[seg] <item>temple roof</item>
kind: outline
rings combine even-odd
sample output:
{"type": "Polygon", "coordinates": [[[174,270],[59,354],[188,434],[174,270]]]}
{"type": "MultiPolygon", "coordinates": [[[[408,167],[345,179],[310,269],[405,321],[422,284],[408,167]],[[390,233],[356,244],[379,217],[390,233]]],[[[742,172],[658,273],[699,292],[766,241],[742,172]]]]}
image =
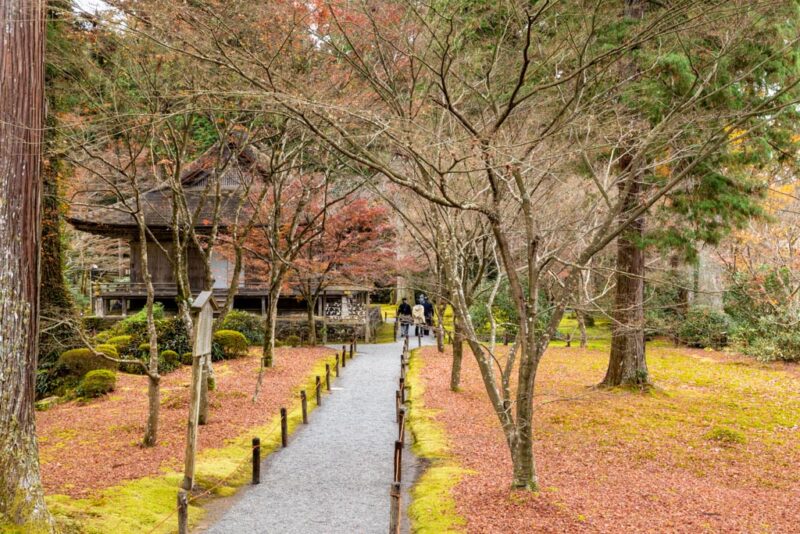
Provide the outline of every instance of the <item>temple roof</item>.
{"type": "MultiPolygon", "coordinates": [[[[220,144],[216,143],[194,161],[187,165],[180,178],[187,208],[195,221],[195,228],[210,228],[213,224],[216,196],[209,182],[220,167],[225,166],[219,177],[220,192],[219,217],[219,227],[231,225],[237,216],[239,201],[249,185],[251,192],[262,185],[266,167],[263,154],[252,145],[248,145],[231,158],[232,150],[236,149],[235,143],[229,143],[220,150],[220,144]],[[228,165],[217,165],[218,161],[226,162],[228,165]]],[[[136,205],[135,198],[131,197],[106,206],[96,205],[68,213],[67,221],[79,230],[101,235],[112,236],[130,235],[138,231],[133,211],[136,205]]],[[[173,212],[173,192],[167,183],[141,193],[141,208],[147,225],[151,231],[167,230],[172,226],[173,212]]],[[[252,213],[252,208],[246,201],[238,215],[240,219],[252,213]]]]}

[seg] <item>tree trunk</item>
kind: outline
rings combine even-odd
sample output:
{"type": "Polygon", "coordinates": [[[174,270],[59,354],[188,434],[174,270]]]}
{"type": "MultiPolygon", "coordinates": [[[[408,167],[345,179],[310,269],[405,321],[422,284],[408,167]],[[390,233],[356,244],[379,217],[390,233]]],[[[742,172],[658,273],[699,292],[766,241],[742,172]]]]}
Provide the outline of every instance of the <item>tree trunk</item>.
{"type": "Polygon", "coordinates": [[[457,319],[454,321],[453,344],[453,357],[451,370],[450,387],[451,391],[459,391],[460,383],[461,369],[463,357],[463,348],[464,342],[460,325],[457,319]]]}
{"type": "MultiPolygon", "coordinates": [[[[158,366],[159,362],[158,341],[158,336],[154,316],[155,291],[152,280],[152,275],[149,269],[149,257],[147,247],[147,229],[145,221],[141,213],[137,212],[136,217],[138,228],[142,275],[147,294],[145,307],[147,326],[149,350],[148,371],[148,418],[143,439],[143,446],[148,447],[155,446],[158,438],[160,403],[160,378],[158,366]]],[[[141,208],[141,201],[138,184],[134,178],[132,185],[135,192],[137,206],[141,208]]]]}
{"type": "MultiPolygon", "coordinates": [[[[606,387],[643,385],[649,383],[649,379],[645,356],[644,321],[643,299],[644,295],[644,251],[641,245],[644,229],[644,220],[641,216],[618,238],[617,253],[616,295],[613,313],[611,352],[607,372],[601,384],[606,387]]],[[[626,208],[636,205],[642,183],[637,173],[632,173],[626,201],[626,208]]]]}
{"type": "Polygon", "coordinates": [[[280,294],[280,289],[274,290],[270,290],[266,321],[265,322],[265,330],[263,350],[262,363],[263,367],[272,367],[274,362],[275,339],[275,335],[277,319],[277,307],[280,294]]]}
{"type": "Polygon", "coordinates": [[[38,331],[39,275],[40,158],[44,109],[44,2],[32,0],[7,0],[0,3],[0,18],[3,22],[3,38],[0,54],[0,193],[0,356],[0,475],[0,523],[10,523],[27,532],[51,532],[54,528],[45,504],[40,478],[33,403],[34,399],[38,331]]]}
{"type": "MultiPolygon", "coordinates": [[[[643,385],[649,383],[649,379],[645,356],[644,323],[644,280],[645,268],[643,244],[644,216],[636,220],[617,239],[616,287],[615,306],[612,315],[613,322],[611,351],[607,373],[601,384],[606,387],[643,385]]],[[[625,195],[622,212],[623,218],[639,204],[641,192],[644,185],[644,177],[638,163],[630,155],[621,160],[621,169],[629,175],[619,183],[620,195],[625,195]]],[[[642,20],[646,9],[645,0],[626,0],[623,15],[627,18],[642,20]]],[[[626,76],[633,78],[640,72],[634,59],[630,59],[624,67],[626,76]]]]}
{"type": "MultiPolygon", "coordinates": [[[[516,396],[515,416],[516,434],[511,445],[513,472],[512,488],[523,489],[533,491],[538,491],[538,480],[533,452],[533,398],[535,379],[541,354],[537,350],[537,334],[534,329],[529,327],[536,320],[530,312],[527,317],[533,320],[524,320],[525,316],[521,314],[520,334],[517,339],[520,346],[520,355],[516,396]]],[[[534,305],[526,307],[529,311],[536,309],[535,295],[533,299],[534,305]]]]}
{"type": "Polygon", "coordinates": [[[575,311],[579,329],[580,335],[580,348],[586,348],[588,343],[588,339],[586,327],[585,311],[577,309],[575,311]]]}
{"type": "Polygon", "coordinates": [[[315,346],[317,343],[317,337],[315,319],[314,310],[316,306],[317,299],[311,298],[306,300],[307,304],[307,319],[308,323],[309,335],[308,344],[311,346],[315,346]]]}
{"type": "MultiPolygon", "coordinates": [[[[41,248],[41,286],[48,289],[40,294],[40,314],[42,325],[39,337],[38,367],[42,370],[48,370],[54,367],[59,356],[63,351],[78,346],[75,341],[78,337],[73,322],[64,320],[75,315],[74,303],[66,285],[64,277],[63,260],[62,223],[59,199],[59,186],[58,179],[61,165],[55,156],[44,160],[41,201],[42,205],[41,248]]],[[[48,121],[54,126],[56,121],[48,121]]]]}

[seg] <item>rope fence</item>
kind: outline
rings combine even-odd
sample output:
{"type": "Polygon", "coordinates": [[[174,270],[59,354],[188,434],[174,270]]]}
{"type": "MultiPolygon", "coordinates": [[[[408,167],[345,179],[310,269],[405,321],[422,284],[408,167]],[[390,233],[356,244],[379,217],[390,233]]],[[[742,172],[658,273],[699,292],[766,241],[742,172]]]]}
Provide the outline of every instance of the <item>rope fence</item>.
{"type": "MultiPolygon", "coordinates": [[[[261,483],[262,440],[257,436],[252,438],[252,445],[242,459],[238,462],[233,470],[210,486],[197,494],[180,488],[177,494],[177,505],[174,509],[155,524],[147,533],[152,534],[159,530],[169,521],[177,516],[178,534],[188,534],[189,530],[188,514],[190,505],[210,495],[228,482],[230,478],[240,473],[248,462],[252,464],[251,484],[256,485],[261,483]]],[[[299,392],[300,406],[290,411],[284,407],[280,407],[280,417],[268,428],[266,435],[271,436],[280,429],[280,438],[281,448],[289,447],[289,419],[295,417],[299,414],[302,424],[309,424],[308,413],[308,392],[304,389],[299,392]]],[[[322,406],[322,391],[323,387],[330,395],[331,391],[331,363],[326,363],[325,376],[315,376],[314,394],[316,407],[322,406]]],[[[354,337],[349,347],[349,358],[347,346],[343,344],[341,357],[337,352],[333,369],[336,377],[340,376],[340,369],[345,367],[347,359],[352,360],[357,353],[357,342],[354,337]]],[[[122,520],[117,526],[121,526],[122,520]]]]}

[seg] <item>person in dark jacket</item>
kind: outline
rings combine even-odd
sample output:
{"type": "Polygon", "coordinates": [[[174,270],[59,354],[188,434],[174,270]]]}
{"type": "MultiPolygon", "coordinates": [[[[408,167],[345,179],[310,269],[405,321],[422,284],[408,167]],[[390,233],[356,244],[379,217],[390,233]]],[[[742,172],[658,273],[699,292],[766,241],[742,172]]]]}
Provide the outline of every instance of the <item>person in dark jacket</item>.
{"type": "Polygon", "coordinates": [[[423,297],[423,301],[425,320],[426,324],[428,328],[425,329],[425,335],[429,335],[431,332],[430,327],[433,327],[434,308],[432,304],[427,297],[423,297]]]}
{"type": "Polygon", "coordinates": [[[400,328],[401,336],[408,337],[409,325],[412,320],[412,308],[408,303],[406,298],[402,298],[402,302],[398,307],[396,321],[400,321],[400,328]]]}

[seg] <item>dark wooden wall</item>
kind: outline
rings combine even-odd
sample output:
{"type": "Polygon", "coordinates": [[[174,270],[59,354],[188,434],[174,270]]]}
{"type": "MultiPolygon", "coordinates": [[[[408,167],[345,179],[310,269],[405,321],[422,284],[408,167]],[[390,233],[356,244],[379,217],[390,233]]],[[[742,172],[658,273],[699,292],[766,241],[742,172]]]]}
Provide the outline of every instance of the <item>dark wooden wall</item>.
{"type": "MultiPolygon", "coordinates": [[[[148,265],[154,284],[174,284],[173,266],[169,258],[157,243],[148,242],[147,246],[148,254],[148,265]]],[[[190,283],[193,291],[200,290],[204,287],[205,267],[200,251],[193,247],[189,251],[189,273],[190,283]]],[[[130,262],[131,282],[143,282],[140,244],[138,240],[133,240],[129,242],[131,249],[130,262]]],[[[167,241],[162,241],[161,244],[171,256],[174,250],[172,243],[167,241]]]]}

